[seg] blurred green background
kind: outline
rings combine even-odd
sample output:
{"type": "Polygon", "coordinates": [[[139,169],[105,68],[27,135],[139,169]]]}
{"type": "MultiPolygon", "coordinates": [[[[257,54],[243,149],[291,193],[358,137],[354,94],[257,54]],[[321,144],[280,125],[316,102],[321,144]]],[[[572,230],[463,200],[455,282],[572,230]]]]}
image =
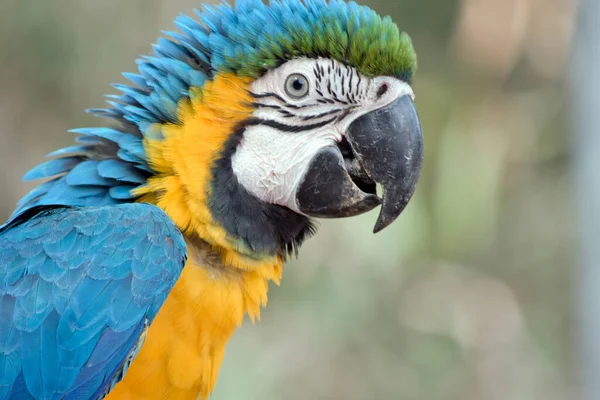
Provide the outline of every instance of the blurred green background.
{"type": "MultiPolygon", "coordinates": [[[[271,288],[270,303],[258,325],[246,322],[231,340],[213,399],[345,399],[467,399],[568,399],[574,397],[572,283],[575,239],[570,206],[570,140],[565,124],[564,81],[576,11],[575,3],[569,0],[362,0],[381,14],[388,14],[413,37],[421,66],[414,85],[426,139],[425,167],[416,196],[398,222],[377,236],[371,233],[377,214],[321,223],[320,233],[302,248],[299,259],[286,265],[282,286],[271,288]]],[[[47,153],[74,140],[66,129],[106,123],[84,114],[84,108],[102,106],[104,93],[114,93],[108,82],[123,82],[120,71],[134,71],[134,57],[147,53],[161,30],[172,30],[171,20],[180,12],[190,13],[200,0],[0,0],[0,168],[0,220],[12,213],[15,202],[34,185],[19,179],[47,153]]]]}

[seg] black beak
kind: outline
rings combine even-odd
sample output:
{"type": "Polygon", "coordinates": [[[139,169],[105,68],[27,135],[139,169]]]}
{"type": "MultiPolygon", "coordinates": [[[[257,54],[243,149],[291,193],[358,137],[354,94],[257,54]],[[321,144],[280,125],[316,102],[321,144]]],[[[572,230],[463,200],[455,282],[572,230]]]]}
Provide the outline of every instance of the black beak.
{"type": "Polygon", "coordinates": [[[393,222],[402,212],[414,193],[420,174],[423,157],[423,139],[420,121],[412,99],[408,96],[402,96],[391,104],[361,117],[352,123],[346,135],[347,143],[343,143],[338,147],[326,147],[315,156],[296,193],[297,206],[301,212],[314,217],[329,218],[345,217],[361,214],[381,204],[383,205],[374,229],[375,234],[393,222]],[[383,187],[383,196],[381,200],[376,196],[376,183],[383,187]]]}

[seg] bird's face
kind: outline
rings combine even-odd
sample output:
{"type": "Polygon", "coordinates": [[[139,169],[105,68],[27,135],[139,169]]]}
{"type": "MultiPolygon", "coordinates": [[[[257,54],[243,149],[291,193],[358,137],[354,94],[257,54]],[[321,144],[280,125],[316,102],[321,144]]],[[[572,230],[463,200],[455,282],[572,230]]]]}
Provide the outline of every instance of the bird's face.
{"type": "Polygon", "coordinates": [[[420,172],[423,154],[423,140],[420,122],[413,102],[414,94],[409,84],[399,79],[387,76],[368,78],[352,67],[330,59],[322,58],[314,59],[303,58],[291,60],[267,72],[249,85],[255,109],[241,126],[242,136],[231,156],[231,165],[238,182],[250,193],[262,202],[286,207],[296,213],[312,217],[331,218],[352,216],[367,212],[382,203],[382,209],[374,231],[379,231],[391,223],[402,211],[413,194],[420,172]],[[376,184],[382,185],[383,199],[377,197],[376,184]]]}

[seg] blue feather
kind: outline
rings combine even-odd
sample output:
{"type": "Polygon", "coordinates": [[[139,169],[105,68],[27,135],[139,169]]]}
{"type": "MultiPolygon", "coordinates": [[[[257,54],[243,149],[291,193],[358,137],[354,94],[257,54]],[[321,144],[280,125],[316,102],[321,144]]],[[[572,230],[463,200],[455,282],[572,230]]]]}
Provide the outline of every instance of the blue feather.
{"type": "MultiPolygon", "coordinates": [[[[11,393],[14,384],[21,372],[22,366],[21,355],[19,351],[15,351],[7,352],[5,357],[0,357],[0,398],[7,398],[9,393],[11,393]]],[[[11,396],[11,398],[21,399],[26,397],[24,396],[15,397],[11,396]]]]}
{"type": "Polygon", "coordinates": [[[139,104],[145,108],[155,116],[155,120],[152,122],[158,122],[161,120],[166,120],[167,116],[165,112],[161,110],[160,105],[154,103],[149,95],[145,97],[139,97],[138,100],[139,104]]]}
{"type": "Polygon", "coordinates": [[[105,186],[109,187],[114,186],[115,182],[112,180],[101,177],[98,173],[97,169],[99,162],[97,161],[88,160],[80,163],[76,166],[66,175],[66,183],[72,186],[82,185],[86,186],[90,185],[99,186],[105,186]]]}
{"type": "Polygon", "coordinates": [[[24,175],[23,180],[27,181],[32,180],[51,177],[55,175],[60,174],[66,172],[70,170],[83,159],[80,157],[65,157],[67,158],[54,159],[41,164],[31,170],[24,175]]]}
{"type": "MultiPolygon", "coordinates": [[[[135,99],[137,97],[148,93],[147,91],[139,88],[133,87],[127,85],[115,83],[114,83],[110,85],[114,87],[114,88],[135,99]]],[[[120,99],[120,97],[115,97],[115,99],[120,99]]]]}
{"type": "Polygon", "coordinates": [[[154,116],[149,112],[143,108],[138,107],[134,106],[125,106],[124,109],[127,113],[128,111],[128,116],[130,116],[135,117],[139,124],[139,121],[148,120],[153,120],[154,116]]]}
{"type": "MultiPolygon", "coordinates": [[[[107,349],[108,356],[103,362],[93,365],[88,362],[83,369],[77,378],[69,395],[65,399],[81,399],[81,393],[87,393],[90,398],[98,398],[101,393],[105,393],[111,390],[114,386],[122,377],[117,376],[118,372],[121,368],[126,368],[129,361],[131,352],[135,352],[136,348],[139,344],[140,338],[146,326],[147,321],[139,321],[141,322],[125,332],[115,332],[115,336],[119,336],[120,341],[109,344],[120,344],[120,346],[109,350],[107,349]],[[104,382],[103,386],[98,384],[100,380],[104,382]],[[97,388],[90,397],[89,394],[95,388],[97,388]],[[125,362],[121,362],[124,358],[125,362]]],[[[102,349],[108,346],[104,334],[99,340],[97,348],[94,352],[102,349]]]]}
{"type": "Polygon", "coordinates": [[[191,55],[186,49],[179,44],[165,38],[159,38],[157,44],[153,45],[153,49],[155,54],[160,57],[171,58],[182,60],[189,59],[191,55]]]}
{"type": "Polygon", "coordinates": [[[52,311],[52,286],[48,283],[40,279],[33,280],[33,285],[26,295],[17,298],[14,311],[14,323],[16,328],[22,331],[30,332],[35,331],[52,311]]]}
{"type": "Polygon", "coordinates": [[[141,159],[137,156],[125,149],[122,148],[117,151],[117,156],[122,160],[135,165],[139,168],[141,168],[139,164],[143,164],[144,160],[141,159]]]}
{"type": "Polygon", "coordinates": [[[42,398],[42,388],[43,382],[41,374],[41,358],[40,356],[42,344],[39,330],[35,330],[29,331],[25,330],[21,330],[21,342],[20,344],[22,371],[28,392],[35,398],[42,398]]]}
{"type": "Polygon", "coordinates": [[[90,151],[94,148],[90,146],[80,145],[74,145],[76,146],[71,146],[57,150],[46,155],[46,157],[50,157],[63,156],[67,154],[76,153],[85,153],[90,151]]]}
{"type": "Polygon", "coordinates": [[[124,133],[115,129],[100,127],[95,128],[83,128],[73,129],[69,130],[69,132],[88,136],[107,139],[115,143],[120,145],[124,141],[128,142],[134,140],[132,136],[124,133]]]}
{"type": "Polygon", "coordinates": [[[87,197],[93,197],[102,195],[109,190],[103,186],[81,186],[83,185],[72,186],[67,183],[65,179],[60,180],[55,182],[49,189],[43,198],[37,203],[42,205],[61,204],[62,199],[70,199],[70,205],[79,205],[83,203],[81,201],[77,202],[77,200],[83,199],[87,197]]]}
{"type": "Polygon", "coordinates": [[[116,332],[109,328],[104,331],[96,347],[86,362],[86,367],[94,367],[102,363],[111,358],[126,342],[130,340],[131,336],[138,337],[144,324],[142,320],[138,324],[133,326],[127,330],[119,332],[116,332]]]}
{"type": "Polygon", "coordinates": [[[78,296],[73,296],[70,300],[59,323],[56,337],[66,349],[73,349],[79,347],[90,340],[99,333],[106,323],[106,317],[102,311],[102,308],[107,307],[112,296],[112,293],[116,288],[115,284],[107,279],[102,280],[86,279],[80,285],[80,291],[78,291],[78,296]]]}
{"type": "Polygon", "coordinates": [[[141,171],[128,163],[116,160],[104,160],[99,163],[98,168],[98,172],[101,177],[115,179],[120,181],[143,184],[147,179],[141,171]]]}
{"type": "Polygon", "coordinates": [[[178,277],[185,262],[185,244],[181,235],[167,216],[155,206],[139,203],[95,208],[37,208],[19,214],[0,230],[0,378],[0,396],[55,399],[95,398],[96,394],[112,388],[128,356],[135,350],[144,326],[153,319],[178,277]],[[40,229],[49,233],[40,235],[40,229]],[[173,246],[162,248],[172,242],[173,246]]]}
{"type": "Polygon", "coordinates": [[[22,207],[29,203],[32,203],[41,196],[42,196],[57,182],[58,178],[51,180],[40,185],[32,190],[26,195],[22,198],[20,200],[17,205],[18,207],[13,216],[17,214],[18,212],[22,211],[22,207]]]}
{"type": "Polygon", "coordinates": [[[134,196],[130,192],[136,188],[135,186],[115,186],[117,187],[112,187],[109,191],[109,193],[113,198],[118,199],[125,199],[123,200],[132,199],[134,196]]]}
{"type": "Polygon", "coordinates": [[[24,379],[23,373],[21,370],[15,379],[10,392],[9,399],[20,399],[33,400],[26,386],[24,379]]]}
{"type": "Polygon", "coordinates": [[[146,91],[150,89],[146,84],[146,80],[143,76],[136,74],[124,72],[126,73],[121,74],[127,79],[143,90],[147,90],[146,91]]]}
{"type": "Polygon", "coordinates": [[[169,122],[174,123],[178,123],[177,103],[168,97],[163,92],[162,87],[155,85],[153,85],[156,91],[150,94],[150,98],[156,107],[158,107],[168,120],[169,122]]]}
{"type": "Polygon", "coordinates": [[[41,341],[41,345],[39,357],[41,362],[39,367],[41,374],[42,380],[43,398],[57,398],[55,391],[57,388],[60,369],[54,367],[60,363],[58,347],[58,343],[56,339],[56,331],[58,322],[60,317],[54,310],[48,316],[40,327],[39,333],[41,341]]]}
{"type": "Polygon", "coordinates": [[[122,116],[123,115],[116,110],[108,108],[87,108],[89,109],[85,109],[86,113],[92,114],[99,117],[103,117],[117,120],[121,120],[122,116]]]}
{"type": "MultiPolygon", "coordinates": [[[[19,332],[12,323],[4,323],[0,325],[0,352],[6,354],[12,353],[16,348],[18,344],[18,334],[19,332]]],[[[12,321],[14,315],[15,299],[13,296],[5,295],[0,298],[0,320],[5,321],[12,321]]],[[[2,385],[2,381],[0,379],[0,386],[2,385]]]]}
{"type": "Polygon", "coordinates": [[[85,143],[91,145],[97,145],[102,143],[102,142],[99,138],[90,136],[80,136],[75,139],[75,141],[81,143],[85,143]]]}
{"type": "Polygon", "coordinates": [[[2,285],[5,286],[6,294],[12,296],[16,298],[27,296],[32,289],[35,281],[34,277],[30,275],[23,275],[16,280],[13,284],[9,286],[6,284],[2,285]]]}
{"type": "MultiPolygon", "coordinates": [[[[78,243],[80,239],[80,234],[77,230],[72,228],[68,233],[59,235],[54,230],[52,233],[44,244],[43,249],[46,256],[52,259],[65,258],[71,258],[79,249],[80,243],[78,243]]],[[[54,264],[50,264],[49,268],[54,269],[54,264]]]]}

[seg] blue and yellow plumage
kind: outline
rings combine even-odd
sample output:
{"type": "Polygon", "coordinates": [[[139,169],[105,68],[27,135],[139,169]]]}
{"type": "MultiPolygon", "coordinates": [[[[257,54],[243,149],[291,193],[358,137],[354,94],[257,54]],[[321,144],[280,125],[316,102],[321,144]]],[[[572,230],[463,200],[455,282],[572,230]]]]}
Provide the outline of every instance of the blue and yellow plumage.
{"type": "MultiPolygon", "coordinates": [[[[278,1],[240,0],[233,7],[225,3],[196,13],[200,21],[182,15],[175,20],[180,33],[170,32],[154,46],[154,55],[138,60],[139,74],[123,74],[132,84],[114,86],[122,94],[108,96],[109,108],[89,110],[92,114],[113,119],[113,127],[75,129],[78,144],[49,154],[50,160],[27,172],[25,179],[48,179],[20,200],[16,212],[0,230],[0,398],[37,398],[179,399],[207,398],[215,384],[227,341],[247,313],[254,321],[267,301],[268,281],[280,281],[283,262],[315,230],[309,216],[348,216],[369,210],[381,202],[372,189],[377,181],[384,186],[382,223],[388,224],[401,212],[414,190],[422,159],[422,141],[409,86],[417,64],[410,39],[387,18],[382,18],[368,8],[338,0],[282,0],[278,1]],[[350,125],[349,118],[366,121],[362,115],[381,108],[388,115],[404,106],[411,126],[392,125],[400,133],[383,147],[374,148],[349,130],[341,142],[323,140],[325,151],[311,142],[311,137],[350,125]],[[307,156],[297,173],[267,154],[262,167],[235,160],[235,153],[252,146],[249,131],[260,128],[277,138],[293,134],[307,156]],[[328,81],[322,89],[311,89],[315,104],[295,103],[300,97],[257,91],[262,81],[267,87],[277,80],[268,74],[295,60],[313,60],[316,83],[328,81]],[[318,180],[305,189],[302,182],[311,182],[310,173],[322,174],[326,169],[311,169],[319,153],[345,178],[327,183],[328,201],[310,201],[323,192],[318,180]],[[307,195],[289,203],[269,203],[260,197],[266,181],[307,195]],[[395,166],[383,175],[366,154],[387,152],[405,164],[377,156],[395,166]],[[253,184],[235,173],[241,168],[258,169],[247,176],[259,176],[253,184]]],[[[250,149],[250,159],[276,143],[250,149]]]]}

